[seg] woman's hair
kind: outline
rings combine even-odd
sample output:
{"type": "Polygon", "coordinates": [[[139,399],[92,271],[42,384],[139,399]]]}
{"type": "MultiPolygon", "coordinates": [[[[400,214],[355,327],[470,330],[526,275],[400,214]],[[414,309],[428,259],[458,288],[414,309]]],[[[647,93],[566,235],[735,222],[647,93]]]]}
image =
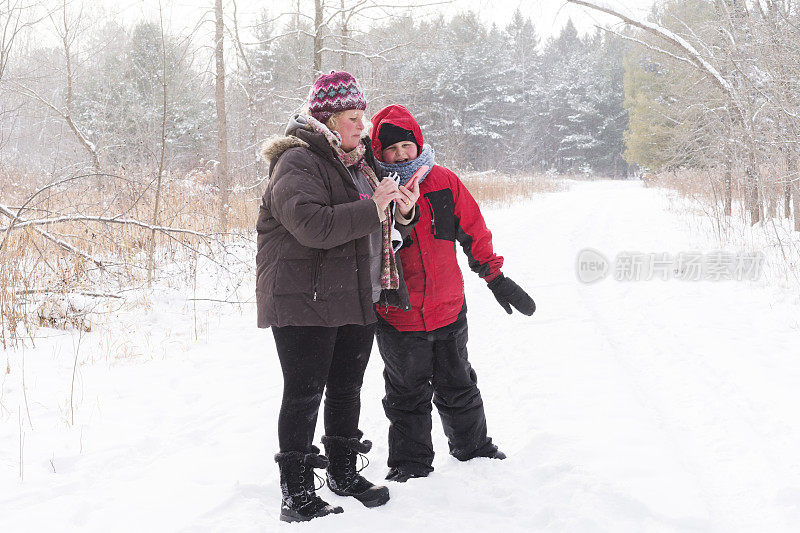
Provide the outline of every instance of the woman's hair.
{"type": "Polygon", "coordinates": [[[335,112],[325,123],[325,126],[328,127],[331,131],[335,130],[338,122],[339,117],[346,111],[335,112]]]}
{"type": "MultiPolygon", "coordinates": [[[[347,110],[343,111],[335,112],[324,124],[329,130],[334,131],[336,128],[338,120],[347,110]]],[[[365,114],[362,119],[364,123],[365,127],[362,133],[362,137],[368,136],[372,125],[365,114]]],[[[307,104],[300,109],[300,113],[305,115],[310,116],[310,112],[307,104]]]]}
{"type": "MultiPolygon", "coordinates": [[[[336,127],[338,119],[345,111],[340,111],[333,114],[324,124],[328,128],[333,131],[336,127]]],[[[311,116],[308,104],[306,102],[299,110],[300,114],[311,116]]]]}
{"type": "MultiPolygon", "coordinates": [[[[324,125],[332,131],[336,130],[337,124],[340,117],[349,110],[344,111],[336,112],[326,121],[324,125]]],[[[363,137],[368,135],[371,124],[366,118],[366,114],[362,117],[362,121],[365,127],[362,133],[362,137],[363,137]]]]}

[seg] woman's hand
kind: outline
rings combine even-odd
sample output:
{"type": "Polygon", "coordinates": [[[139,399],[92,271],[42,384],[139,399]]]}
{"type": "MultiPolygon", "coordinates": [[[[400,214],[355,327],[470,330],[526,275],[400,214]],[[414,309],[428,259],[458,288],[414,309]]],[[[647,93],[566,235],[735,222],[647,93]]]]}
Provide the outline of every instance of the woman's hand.
{"type": "Polygon", "coordinates": [[[405,186],[401,185],[398,189],[399,194],[398,201],[398,208],[404,217],[408,217],[413,210],[416,203],[420,196],[419,187],[419,178],[428,170],[428,166],[422,165],[412,176],[405,186]]]}
{"type": "Polygon", "coordinates": [[[397,185],[394,181],[388,178],[384,178],[379,184],[373,193],[372,199],[377,205],[380,211],[385,211],[391,201],[399,199],[400,195],[397,185]]]}

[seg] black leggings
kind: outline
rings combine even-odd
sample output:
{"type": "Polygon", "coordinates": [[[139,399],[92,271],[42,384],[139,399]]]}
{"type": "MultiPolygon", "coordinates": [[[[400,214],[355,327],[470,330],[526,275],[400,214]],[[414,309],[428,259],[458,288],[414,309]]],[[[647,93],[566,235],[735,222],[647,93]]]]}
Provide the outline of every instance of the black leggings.
{"type": "Polygon", "coordinates": [[[308,452],[312,444],[323,390],[325,390],[324,423],[326,436],[357,437],[360,411],[360,392],[374,337],[375,323],[366,326],[348,325],[337,327],[299,326],[272,327],[283,375],[284,387],[278,423],[279,446],[281,452],[295,451],[308,452]]]}

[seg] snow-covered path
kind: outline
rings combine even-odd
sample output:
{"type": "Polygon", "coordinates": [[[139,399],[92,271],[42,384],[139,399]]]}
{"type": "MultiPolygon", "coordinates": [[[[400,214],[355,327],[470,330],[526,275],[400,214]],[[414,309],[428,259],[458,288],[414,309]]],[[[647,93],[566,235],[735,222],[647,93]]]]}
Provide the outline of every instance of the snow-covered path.
{"type": "MultiPolygon", "coordinates": [[[[590,246],[612,257],[620,251],[671,252],[713,249],[711,243],[694,241],[662,192],[642,188],[638,182],[574,183],[569,191],[542,195],[527,204],[485,212],[498,252],[506,257],[505,273],[532,293],[539,309],[532,318],[506,315],[480,280],[464,268],[470,320],[470,356],[485,400],[491,436],[510,457],[505,461],[477,460],[462,464],[450,457],[437,420],[434,425],[435,471],[428,479],[390,485],[392,499],[385,507],[370,510],[321,490],[323,496],[345,507],[345,513],[303,526],[279,524],[275,428],[282,383],[270,332],[255,329],[253,309],[214,308],[195,341],[193,314],[178,295],[159,299],[147,313],[130,318],[139,346],[153,346],[151,357],[114,359],[123,344],[86,356],[96,360],[80,367],[75,425],[67,425],[74,342],[63,337],[41,340],[25,354],[27,392],[34,430],[28,429],[20,382],[21,353],[10,353],[11,371],[2,383],[0,418],[0,501],[3,531],[286,531],[303,528],[316,531],[793,531],[800,518],[800,418],[795,411],[800,402],[800,308],[794,295],[757,283],[660,281],[579,283],[574,270],[578,251],[590,246]],[[19,481],[19,408],[24,426],[24,482],[19,481]]],[[[380,357],[375,349],[363,392],[362,429],[375,443],[366,476],[378,482],[385,472],[387,423],[381,410],[382,385],[380,357]]]]}

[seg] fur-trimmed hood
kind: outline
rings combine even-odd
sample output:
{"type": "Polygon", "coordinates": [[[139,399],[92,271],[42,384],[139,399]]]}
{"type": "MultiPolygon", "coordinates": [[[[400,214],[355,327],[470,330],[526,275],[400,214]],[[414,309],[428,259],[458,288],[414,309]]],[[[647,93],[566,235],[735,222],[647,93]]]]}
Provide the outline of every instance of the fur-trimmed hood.
{"type": "Polygon", "coordinates": [[[304,115],[296,114],[290,118],[283,136],[272,136],[263,143],[260,152],[261,157],[269,164],[273,163],[279,157],[287,150],[294,147],[310,147],[307,142],[294,135],[299,129],[309,129],[308,123],[304,115]]]}
{"type": "Polygon", "coordinates": [[[275,160],[287,150],[294,147],[309,147],[308,143],[294,136],[289,135],[285,136],[273,136],[267,139],[262,145],[260,152],[261,157],[268,163],[271,163],[275,160]]]}

